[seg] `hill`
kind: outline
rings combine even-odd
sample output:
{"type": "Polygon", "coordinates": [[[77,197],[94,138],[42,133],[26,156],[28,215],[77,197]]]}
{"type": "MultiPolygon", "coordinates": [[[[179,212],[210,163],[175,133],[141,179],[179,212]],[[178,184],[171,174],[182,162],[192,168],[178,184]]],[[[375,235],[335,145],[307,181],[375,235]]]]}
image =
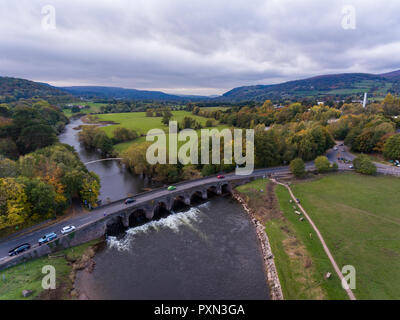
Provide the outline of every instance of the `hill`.
{"type": "Polygon", "coordinates": [[[275,100],[296,99],[308,97],[313,98],[323,97],[342,98],[350,96],[359,96],[366,92],[379,99],[383,97],[389,92],[400,94],[400,71],[393,72],[379,75],[360,73],[335,74],[331,75],[323,75],[305,79],[286,82],[280,84],[247,86],[235,88],[225,93],[219,100],[235,102],[242,101],[263,101],[267,99],[275,100]]]}
{"type": "Polygon", "coordinates": [[[0,77],[0,100],[12,101],[22,98],[42,97],[42,98],[50,96],[65,96],[67,93],[60,90],[47,84],[32,81],[23,79],[8,77],[0,77]]]}
{"type": "Polygon", "coordinates": [[[132,89],[128,89],[117,87],[93,86],[73,86],[71,87],[62,87],[59,88],[76,96],[83,97],[89,99],[97,98],[114,99],[141,100],[173,101],[187,101],[203,99],[207,99],[207,97],[195,96],[191,96],[173,95],[164,93],[160,91],[151,91],[132,89]]]}

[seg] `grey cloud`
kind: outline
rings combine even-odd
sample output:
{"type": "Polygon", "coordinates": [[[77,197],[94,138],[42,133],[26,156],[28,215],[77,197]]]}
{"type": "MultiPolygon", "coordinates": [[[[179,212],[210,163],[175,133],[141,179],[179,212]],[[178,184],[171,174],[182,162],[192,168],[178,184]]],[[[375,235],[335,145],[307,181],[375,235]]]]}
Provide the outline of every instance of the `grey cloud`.
{"type": "Polygon", "coordinates": [[[335,0],[331,1],[309,0],[298,1],[292,0],[213,1],[177,0],[94,1],[60,0],[55,1],[3,0],[3,7],[0,13],[0,74],[21,77],[62,85],[84,84],[121,86],[132,88],[161,89],[171,92],[198,93],[221,93],[236,86],[262,83],[267,84],[319,74],[339,72],[381,72],[397,69],[400,65],[399,21],[397,17],[400,7],[398,0],[377,1],[369,0],[335,0]],[[56,8],[57,20],[57,30],[45,31],[41,28],[41,7],[50,3],[56,8]],[[355,5],[357,16],[357,30],[343,30],[341,26],[342,6],[355,5]]]}

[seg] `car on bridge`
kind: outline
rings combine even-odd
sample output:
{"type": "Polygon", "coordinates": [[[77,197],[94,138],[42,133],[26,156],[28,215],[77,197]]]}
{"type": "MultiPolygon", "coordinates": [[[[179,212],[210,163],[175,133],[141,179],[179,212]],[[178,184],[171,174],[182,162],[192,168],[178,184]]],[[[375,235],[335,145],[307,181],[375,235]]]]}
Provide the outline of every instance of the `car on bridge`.
{"type": "Polygon", "coordinates": [[[126,205],[129,204],[136,202],[136,200],[132,198],[127,198],[124,202],[126,205]]]}
{"type": "Polygon", "coordinates": [[[61,232],[63,235],[69,233],[73,231],[75,231],[76,227],[75,229],[75,226],[66,226],[62,228],[61,232]]]}
{"type": "Polygon", "coordinates": [[[9,251],[9,256],[13,256],[30,249],[31,247],[32,246],[28,243],[23,243],[25,244],[20,245],[17,247],[9,251]]]}
{"type": "Polygon", "coordinates": [[[217,179],[223,179],[226,177],[223,175],[219,175],[218,174],[217,179]]]}
{"type": "Polygon", "coordinates": [[[53,232],[44,236],[38,240],[39,245],[41,245],[57,238],[57,237],[56,233],[53,232]]]}
{"type": "Polygon", "coordinates": [[[175,186],[170,186],[166,189],[169,191],[173,191],[177,189],[175,186]]]}

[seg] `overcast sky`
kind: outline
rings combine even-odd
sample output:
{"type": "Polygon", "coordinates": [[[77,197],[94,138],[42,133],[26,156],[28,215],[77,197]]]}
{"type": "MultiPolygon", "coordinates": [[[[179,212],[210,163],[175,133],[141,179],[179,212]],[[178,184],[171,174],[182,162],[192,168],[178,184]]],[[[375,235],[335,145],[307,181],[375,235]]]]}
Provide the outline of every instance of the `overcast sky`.
{"type": "Polygon", "coordinates": [[[269,84],[329,73],[352,72],[365,72],[378,73],[400,69],[400,0],[246,0],[241,1],[229,0],[78,0],[2,0],[0,14],[0,75],[18,77],[45,82],[55,85],[101,85],[156,90],[174,93],[197,94],[220,94],[237,86],[257,84],[269,84]],[[346,4],[355,7],[355,29],[343,28],[343,8],[346,4]],[[55,29],[51,29],[52,16],[41,11],[46,4],[55,7],[55,29]]]}

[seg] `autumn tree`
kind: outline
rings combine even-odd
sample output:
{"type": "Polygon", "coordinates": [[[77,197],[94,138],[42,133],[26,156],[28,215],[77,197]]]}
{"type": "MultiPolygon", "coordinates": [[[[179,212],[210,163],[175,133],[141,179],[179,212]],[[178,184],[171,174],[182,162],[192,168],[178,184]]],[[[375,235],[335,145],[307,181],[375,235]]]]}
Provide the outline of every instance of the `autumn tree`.
{"type": "Polygon", "coordinates": [[[327,157],[325,156],[320,156],[315,159],[315,164],[316,168],[319,173],[325,173],[329,171],[331,167],[330,163],[327,157]]]}
{"type": "Polygon", "coordinates": [[[391,160],[400,160],[400,134],[395,134],[387,139],[383,149],[383,153],[385,158],[391,160]]]}
{"type": "Polygon", "coordinates": [[[290,171],[297,177],[303,177],[306,173],[305,169],[305,165],[304,161],[300,158],[296,158],[290,162],[290,171]]]}

